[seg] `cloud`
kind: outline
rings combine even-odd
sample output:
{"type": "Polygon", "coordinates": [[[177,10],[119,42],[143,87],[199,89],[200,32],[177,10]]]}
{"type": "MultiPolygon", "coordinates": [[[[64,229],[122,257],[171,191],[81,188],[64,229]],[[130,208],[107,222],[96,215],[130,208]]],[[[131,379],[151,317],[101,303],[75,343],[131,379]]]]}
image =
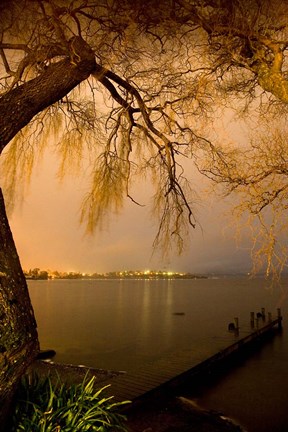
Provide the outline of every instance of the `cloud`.
{"type": "Polygon", "coordinates": [[[25,197],[22,207],[16,208],[10,220],[14,237],[22,264],[25,269],[36,267],[70,271],[103,272],[121,269],[168,268],[181,271],[202,272],[221,272],[248,269],[250,260],[248,250],[238,250],[232,232],[225,221],[224,213],[227,209],[224,203],[216,202],[201,205],[198,210],[198,217],[204,230],[193,230],[187,251],[180,257],[172,253],[169,259],[163,260],[160,253],[155,253],[152,258],[152,245],[157,225],[151,218],[149,206],[149,184],[138,184],[134,191],[141,202],[147,204],[145,208],[138,206],[128,200],[120,214],[110,216],[110,223],[101,231],[96,231],[95,236],[84,236],[84,228],[79,225],[79,210],[85,187],[83,180],[69,177],[60,185],[56,178],[56,164],[54,155],[48,155],[38,170],[33,174],[30,191],[25,197]]]}

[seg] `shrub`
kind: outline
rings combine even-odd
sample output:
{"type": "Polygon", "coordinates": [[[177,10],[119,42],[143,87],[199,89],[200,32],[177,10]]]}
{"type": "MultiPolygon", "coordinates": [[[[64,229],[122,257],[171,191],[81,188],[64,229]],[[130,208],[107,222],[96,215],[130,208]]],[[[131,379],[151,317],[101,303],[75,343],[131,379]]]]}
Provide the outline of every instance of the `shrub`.
{"type": "Polygon", "coordinates": [[[126,431],[124,424],[126,417],[119,412],[119,407],[129,402],[113,402],[113,396],[104,398],[103,394],[108,386],[103,387],[99,390],[95,390],[95,376],[88,380],[86,376],[82,383],[69,386],[61,382],[59,378],[56,383],[52,383],[49,377],[44,379],[34,376],[31,385],[27,376],[23,378],[19,387],[14,412],[12,418],[11,432],[29,431],[34,432],[78,432],[94,431],[105,432],[112,429],[117,430],[126,431]]]}

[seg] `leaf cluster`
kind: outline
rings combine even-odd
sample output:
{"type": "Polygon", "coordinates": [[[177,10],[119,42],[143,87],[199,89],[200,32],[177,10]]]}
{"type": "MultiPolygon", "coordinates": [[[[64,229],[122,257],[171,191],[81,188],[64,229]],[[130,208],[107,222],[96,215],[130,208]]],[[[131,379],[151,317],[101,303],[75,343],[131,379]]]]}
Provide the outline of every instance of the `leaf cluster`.
{"type": "MultiPolygon", "coordinates": [[[[70,1],[59,0],[11,1],[8,8],[1,8],[0,53],[2,64],[0,83],[1,96],[13,99],[13,91],[23,89],[35,77],[41,78],[49,68],[65,59],[69,68],[76,68],[81,54],[77,41],[85,41],[85,47],[93,52],[96,66],[88,78],[75,89],[35,116],[7,150],[1,175],[9,181],[5,188],[13,194],[16,185],[29,179],[38,148],[41,153],[44,144],[51,145],[60,156],[59,177],[70,171],[74,174],[84,172],[90,179],[90,186],[83,200],[81,219],[87,226],[88,231],[92,231],[107,219],[107,212],[119,211],[127,198],[138,201],[131,191],[138,177],[150,178],[154,187],[152,205],[160,223],[154,244],[168,250],[174,238],[180,252],[188,233],[188,226],[196,227],[195,208],[199,194],[197,185],[190,184],[195,171],[203,173],[214,182],[222,186],[224,195],[238,193],[246,210],[258,214],[280,195],[281,175],[285,181],[286,166],[279,175],[263,175],[269,168],[269,161],[258,145],[258,152],[226,151],[221,144],[221,135],[215,133],[215,125],[219,120],[220,107],[233,109],[237,116],[250,115],[256,107],[268,116],[268,110],[276,104],[281,116],[285,119],[287,110],[281,108],[288,103],[287,56],[288,42],[287,1],[234,0],[229,2],[209,0],[176,0],[164,2],[132,0],[70,1]]],[[[271,153],[278,154],[275,139],[271,137],[271,153]]]]}
{"type": "Polygon", "coordinates": [[[57,382],[52,382],[50,377],[46,378],[41,378],[34,374],[31,384],[31,377],[25,376],[22,380],[16,396],[16,403],[12,420],[11,431],[20,432],[20,431],[59,432],[91,431],[105,432],[111,430],[126,430],[124,424],[125,416],[119,412],[120,407],[129,402],[113,402],[113,397],[104,397],[107,386],[95,391],[95,376],[88,380],[86,376],[81,384],[68,385],[61,382],[59,378],[57,382]]]}

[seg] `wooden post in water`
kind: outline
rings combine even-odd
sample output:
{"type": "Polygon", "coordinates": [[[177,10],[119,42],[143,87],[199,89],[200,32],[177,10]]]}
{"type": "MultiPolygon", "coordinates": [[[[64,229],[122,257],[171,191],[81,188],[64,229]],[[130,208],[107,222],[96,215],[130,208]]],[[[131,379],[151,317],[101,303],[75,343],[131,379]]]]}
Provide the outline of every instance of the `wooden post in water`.
{"type": "Polygon", "coordinates": [[[281,309],[279,308],[277,308],[278,324],[278,328],[281,329],[282,327],[282,322],[281,309]]]}
{"type": "Polygon", "coordinates": [[[271,312],[268,312],[268,322],[271,323],[272,321],[272,316],[271,312]]]}
{"type": "Polygon", "coordinates": [[[252,329],[254,329],[255,325],[255,314],[254,312],[250,312],[250,324],[252,329]]]}
{"type": "Polygon", "coordinates": [[[261,310],[262,316],[262,320],[265,321],[266,319],[265,308],[262,307],[261,310]]]}
{"type": "Polygon", "coordinates": [[[234,318],[235,326],[235,333],[238,337],[239,333],[239,318],[237,317],[234,318]]]}

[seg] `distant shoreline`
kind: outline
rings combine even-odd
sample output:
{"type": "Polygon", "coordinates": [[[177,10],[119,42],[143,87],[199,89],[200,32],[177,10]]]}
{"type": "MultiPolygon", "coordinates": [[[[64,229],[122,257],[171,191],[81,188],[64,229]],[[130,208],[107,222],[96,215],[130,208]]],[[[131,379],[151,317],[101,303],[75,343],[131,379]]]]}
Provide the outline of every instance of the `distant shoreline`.
{"type": "Polygon", "coordinates": [[[44,277],[46,278],[40,277],[24,277],[28,280],[38,280],[36,281],[43,280],[173,280],[178,279],[176,280],[195,279],[207,279],[210,277],[204,275],[198,276],[192,275],[190,276],[166,276],[168,277],[160,276],[143,277],[139,276],[122,276],[124,277],[116,276],[115,277],[109,276],[91,276],[83,277],[74,276],[76,277],[71,276],[63,277],[44,277]]]}
{"type": "Polygon", "coordinates": [[[115,280],[122,279],[152,280],[163,279],[167,280],[174,279],[208,279],[207,275],[188,272],[165,271],[161,270],[130,270],[114,271],[103,273],[96,273],[98,272],[89,273],[77,271],[63,272],[56,270],[43,270],[39,268],[34,268],[24,272],[25,278],[28,280],[37,280],[60,279],[100,279],[104,280],[107,279],[111,279],[115,280]]]}

